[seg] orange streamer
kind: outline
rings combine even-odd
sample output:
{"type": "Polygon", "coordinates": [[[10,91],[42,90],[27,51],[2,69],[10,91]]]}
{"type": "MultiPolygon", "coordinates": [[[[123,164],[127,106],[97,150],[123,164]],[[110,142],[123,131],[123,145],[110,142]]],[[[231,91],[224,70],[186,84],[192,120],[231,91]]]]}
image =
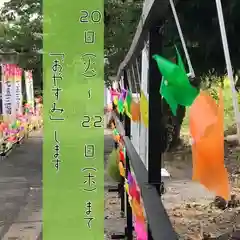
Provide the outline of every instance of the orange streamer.
{"type": "Polygon", "coordinates": [[[201,92],[200,94],[194,102],[190,109],[190,130],[193,140],[192,148],[193,160],[193,180],[198,181],[211,191],[215,192],[216,195],[222,197],[227,200],[230,198],[230,189],[228,179],[228,174],[224,164],[224,116],[223,99],[222,92],[220,89],[219,100],[218,106],[214,99],[205,92],[201,92]]]}

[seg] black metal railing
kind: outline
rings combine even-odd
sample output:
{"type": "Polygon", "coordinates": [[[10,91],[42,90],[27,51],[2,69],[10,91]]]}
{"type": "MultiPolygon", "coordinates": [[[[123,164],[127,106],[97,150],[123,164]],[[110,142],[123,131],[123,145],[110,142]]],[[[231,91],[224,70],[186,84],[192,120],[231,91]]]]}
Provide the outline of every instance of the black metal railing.
{"type": "MultiPolygon", "coordinates": [[[[140,189],[142,199],[146,215],[146,219],[149,227],[148,231],[149,233],[149,239],[160,240],[166,240],[164,239],[174,240],[178,239],[177,235],[173,228],[166,211],[162,203],[161,198],[159,192],[153,184],[148,183],[148,172],[145,166],[132,143],[129,136],[124,135],[129,133],[128,130],[129,126],[127,126],[129,119],[125,116],[124,126],[123,124],[114,112],[113,115],[115,121],[116,127],[119,132],[123,136],[124,145],[126,149],[126,164],[125,166],[127,175],[129,171],[133,171],[138,185],[140,189]]],[[[132,210],[130,206],[125,209],[126,213],[126,220],[127,224],[125,232],[125,236],[129,240],[133,240],[133,227],[132,210]]],[[[128,199],[125,200],[128,201],[128,199]]]]}
{"type": "MultiPolygon", "coordinates": [[[[163,112],[162,105],[162,98],[159,93],[162,77],[158,70],[156,63],[151,56],[155,54],[162,54],[162,33],[161,29],[164,24],[164,18],[170,13],[169,0],[146,0],[143,9],[141,17],[133,40],[130,48],[123,62],[120,64],[117,75],[117,80],[123,79],[124,83],[124,88],[134,93],[141,94],[141,84],[142,80],[140,71],[144,66],[140,67],[141,53],[147,42],[149,54],[148,65],[148,93],[149,97],[148,102],[149,111],[148,134],[148,162],[147,170],[131,141],[131,120],[125,115],[119,116],[114,113],[113,115],[118,132],[122,135],[126,150],[126,161],[125,159],[126,177],[129,171],[133,171],[140,189],[145,211],[148,230],[148,240],[174,240],[178,239],[177,233],[175,232],[168,215],[163,205],[161,198],[163,182],[161,177],[162,155],[166,148],[166,138],[163,112]]],[[[125,212],[127,225],[125,229],[124,239],[133,240],[133,225],[132,210],[128,202],[128,195],[123,196],[123,191],[121,191],[121,204],[126,203],[126,209],[121,207],[125,212]]],[[[123,239],[119,237],[114,239],[123,239]]],[[[120,184],[124,184],[124,180],[120,184]]]]}

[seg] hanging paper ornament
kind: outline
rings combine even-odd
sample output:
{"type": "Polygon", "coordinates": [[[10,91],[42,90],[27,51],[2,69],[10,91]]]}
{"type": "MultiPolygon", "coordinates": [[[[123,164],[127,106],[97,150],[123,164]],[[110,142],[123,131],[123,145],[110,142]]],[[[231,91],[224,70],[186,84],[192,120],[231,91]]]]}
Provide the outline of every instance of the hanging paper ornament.
{"type": "Polygon", "coordinates": [[[122,162],[120,160],[118,166],[119,164],[119,171],[121,176],[124,177],[125,177],[125,170],[122,162]]]}
{"type": "Polygon", "coordinates": [[[227,171],[224,164],[224,114],[223,101],[222,90],[220,90],[219,98],[219,102],[218,107],[215,101],[214,102],[209,100],[209,96],[205,93],[200,94],[190,109],[190,131],[193,135],[192,153],[193,157],[193,180],[198,181],[211,191],[215,192],[217,196],[222,196],[225,200],[229,200],[230,196],[230,189],[227,171]],[[204,109],[207,109],[206,114],[208,115],[204,115],[205,120],[201,123],[197,118],[201,118],[204,116],[196,115],[196,111],[200,112],[200,113],[204,111],[204,109]]]}
{"type": "Polygon", "coordinates": [[[120,177],[118,162],[119,162],[118,158],[118,154],[116,149],[114,149],[111,153],[108,158],[108,163],[107,167],[108,175],[115,181],[119,183],[121,180],[121,175],[120,177]]]}
{"type": "Polygon", "coordinates": [[[148,238],[146,230],[145,224],[140,221],[136,220],[134,225],[134,229],[136,233],[137,240],[148,240],[148,238]]]}
{"type": "Polygon", "coordinates": [[[134,215],[137,221],[141,222],[145,222],[145,220],[142,207],[141,206],[136,200],[137,199],[133,199],[131,200],[132,210],[134,215]]]}
{"type": "Polygon", "coordinates": [[[118,105],[117,106],[118,112],[122,114],[124,111],[124,103],[126,96],[126,90],[124,89],[122,89],[122,91],[119,97],[118,101],[118,105]]]}
{"type": "Polygon", "coordinates": [[[113,135],[115,136],[119,135],[119,133],[117,129],[115,128],[113,131],[113,135]]]}
{"type": "Polygon", "coordinates": [[[127,91],[125,100],[124,105],[125,109],[125,113],[130,119],[132,118],[131,113],[131,109],[132,97],[132,93],[129,91],[127,91]]]}
{"type": "Polygon", "coordinates": [[[124,185],[126,193],[129,194],[129,186],[127,182],[127,180],[125,180],[125,184],[124,185]]]}
{"type": "Polygon", "coordinates": [[[127,177],[128,183],[129,185],[133,184],[134,179],[133,178],[130,172],[128,172],[128,176],[127,177]]]}
{"type": "Polygon", "coordinates": [[[132,99],[131,106],[131,111],[132,121],[136,122],[139,121],[140,121],[140,103],[138,103],[133,100],[132,99]]]}
{"type": "Polygon", "coordinates": [[[124,146],[123,148],[124,160],[126,159],[126,148],[124,146]]]}
{"type": "Polygon", "coordinates": [[[122,88],[120,98],[124,99],[122,100],[125,101],[127,94],[128,91],[126,89],[122,88]]]}
{"type": "Polygon", "coordinates": [[[119,99],[117,104],[117,108],[118,112],[122,114],[124,111],[124,103],[123,99],[119,99]]]}
{"type": "Polygon", "coordinates": [[[119,142],[121,138],[119,133],[117,129],[115,128],[113,131],[113,138],[115,142],[119,142]]]}
{"type": "Polygon", "coordinates": [[[141,118],[143,123],[146,128],[148,127],[148,114],[149,116],[148,109],[148,101],[144,93],[142,92],[144,91],[141,91],[140,104],[141,118]]]}
{"type": "Polygon", "coordinates": [[[193,102],[199,93],[199,89],[193,87],[190,83],[186,72],[184,66],[182,59],[177,49],[176,50],[178,58],[178,65],[177,65],[162,57],[158,55],[153,55],[153,59],[155,59],[157,63],[159,70],[163,77],[161,83],[160,89],[160,93],[165,99],[169,105],[174,115],[176,116],[178,104],[186,107],[191,106],[193,102]]]}
{"type": "Polygon", "coordinates": [[[3,130],[7,129],[8,127],[7,123],[2,122],[1,125],[3,130]]]}
{"type": "Polygon", "coordinates": [[[19,120],[16,120],[16,126],[17,128],[20,127],[21,124],[19,120]]]}
{"type": "Polygon", "coordinates": [[[140,202],[140,194],[137,188],[137,185],[135,184],[131,184],[133,185],[129,185],[129,195],[130,195],[132,199],[135,199],[139,204],[140,202]]]}
{"type": "Polygon", "coordinates": [[[119,149],[119,156],[121,162],[122,160],[123,164],[125,162],[125,158],[124,153],[122,148],[120,151],[119,149]]]}
{"type": "Polygon", "coordinates": [[[121,138],[121,136],[119,135],[115,135],[114,137],[114,141],[117,142],[119,142],[121,138]]]}
{"type": "Polygon", "coordinates": [[[116,107],[118,104],[118,97],[114,97],[113,102],[116,107]]]}
{"type": "Polygon", "coordinates": [[[110,91],[111,97],[111,101],[114,101],[114,98],[117,98],[117,100],[120,94],[118,91],[114,90],[111,89],[110,91]]]}
{"type": "Polygon", "coordinates": [[[17,129],[18,126],[17,125],[16,120],[11,126],[12,129],[17,129]]]}
{"type": "Polygon", "coordinates": [[[0,125],[0,132],[3,132],[4,130],[4,124],[2,122],[0,125]]]}
{"type": "Polygon", "coordinates": [[[14,143],[15,141],[16,143],[16,136],[11,136],[8,138],[8,142],[14,143]]]}

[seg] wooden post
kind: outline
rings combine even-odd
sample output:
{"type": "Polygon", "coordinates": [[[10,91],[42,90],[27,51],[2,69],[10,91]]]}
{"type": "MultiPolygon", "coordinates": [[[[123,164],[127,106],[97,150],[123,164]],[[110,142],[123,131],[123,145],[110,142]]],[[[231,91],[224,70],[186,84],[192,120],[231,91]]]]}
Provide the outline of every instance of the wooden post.
{"type": "MultiPolygon", "coordinates": [[[[148,156],[148,183],[155,186],[159,194],[159,199],[161,194],[161,179],[162,155],[164,147],[164,141],[167,139],[164,139],[164,128],[162,118],[162,106],[161,101],[162,99],[159,92],[162,77],[158,69],[155,60],[151,57],[155,54],[162,54],[162,38],[159,32],[160,26],[161,28],[161,23],[158,24],[153,26],[152,27],[149,32],[149,72],[148,76],[149,86],[149,120],[148,156]]],[[[153,239],[151,235],[150,229],[148,227],[148,240],[153,239]]]]}

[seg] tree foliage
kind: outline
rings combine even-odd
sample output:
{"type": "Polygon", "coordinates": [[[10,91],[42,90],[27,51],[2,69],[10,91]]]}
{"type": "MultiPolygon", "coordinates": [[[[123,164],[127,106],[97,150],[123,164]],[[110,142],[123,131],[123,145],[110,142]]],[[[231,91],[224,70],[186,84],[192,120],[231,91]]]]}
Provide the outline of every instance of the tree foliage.
{"type": "Polygon", "coordinates": [[[0,42],[1,46],[1,50],[4,52],[10,52],[15,51],[18,53],[18,57],[17,64],[24,69],[34,70],[33,71],[36,80],[40,83],[42,76],[42,57],[41,53],[42,47],[42,7],[40,1],[26,0],[11,0],[4,3],[2,10],[1,8],[0,20],[4,26],[5,30],[0,42]]]}
{"type": "MultiPolygon", "coordinates": [[[[184,35],[193,65],[197,75],[205,77],[207,75],[221,76],[226,74],[226,66],[222,44],[216,6],[216,1],[198,0],[187,0],[178,2],[177,9],[178,14],[184,35]]],[[[240,2],[237,0],[222,0],[223,9],[226,29],[233,68],[236,74],[240,68],[239,56],[240,50],[239,39],[240,41],[240,16],[238,13],[240,9],[240,2]]],[[[169,46],[174,44],[181,45],[175,22],[172,15],[167,20],[163,30],[164,32],[165,44],[169,46]]]]}
{"type": "MultiPolygon", "coordinates": [[[[177,6],[177,10],[181,24],[193,64],[194,69],[198,76],[214,75],[219,76],[223,75],[226,71],[218,20],[215,1],[203,0],[180,0],[177,6]]],[[[0,15],[0,20],[4,25],[4,38],[0,38],[0,49],[6,51],[14,50],[20,53],[19,65],[26,69],[34,69],[41,73],[42,59],[40,52],[42,48],[42,2],[31,0],[11,0],[3,5],[0,15]]],[[[105,30],[105,81],[110,76],[114,76],[120,63],[124,58],[129,48],[136,30],[142,10],[142,6],[143,0],[104,0],[105,30]]],[[[240,0],[222,0],[225,22],[233,67],[236,73],[240,72],[240,63],[239,59],[240,49],[239,45],[240,39],[240,16],[238,13],[240,9],[240,0]]],[[[181,45],[175,22],[170,10],[163,27],[164,47],[165,51],[169,48],[173,50],[173,44],[181,45]]],[[[2,26],[0,30],[0,35],[2,35],[2,26]]]]}
{"type": "Polygon", "coordinates": [[[113,0],[105,0],[105,6],[104,4],[105,14],[105,30],[104,43],[105,57],[107,60],[105,66],[105,80],[107,81],[108,78],[115,75],[120,63],[124,58],[128,51],[135,33],[137,25],[139,21],[141,15],[142,9],[142,0],[135,1],[113,0]]]}

